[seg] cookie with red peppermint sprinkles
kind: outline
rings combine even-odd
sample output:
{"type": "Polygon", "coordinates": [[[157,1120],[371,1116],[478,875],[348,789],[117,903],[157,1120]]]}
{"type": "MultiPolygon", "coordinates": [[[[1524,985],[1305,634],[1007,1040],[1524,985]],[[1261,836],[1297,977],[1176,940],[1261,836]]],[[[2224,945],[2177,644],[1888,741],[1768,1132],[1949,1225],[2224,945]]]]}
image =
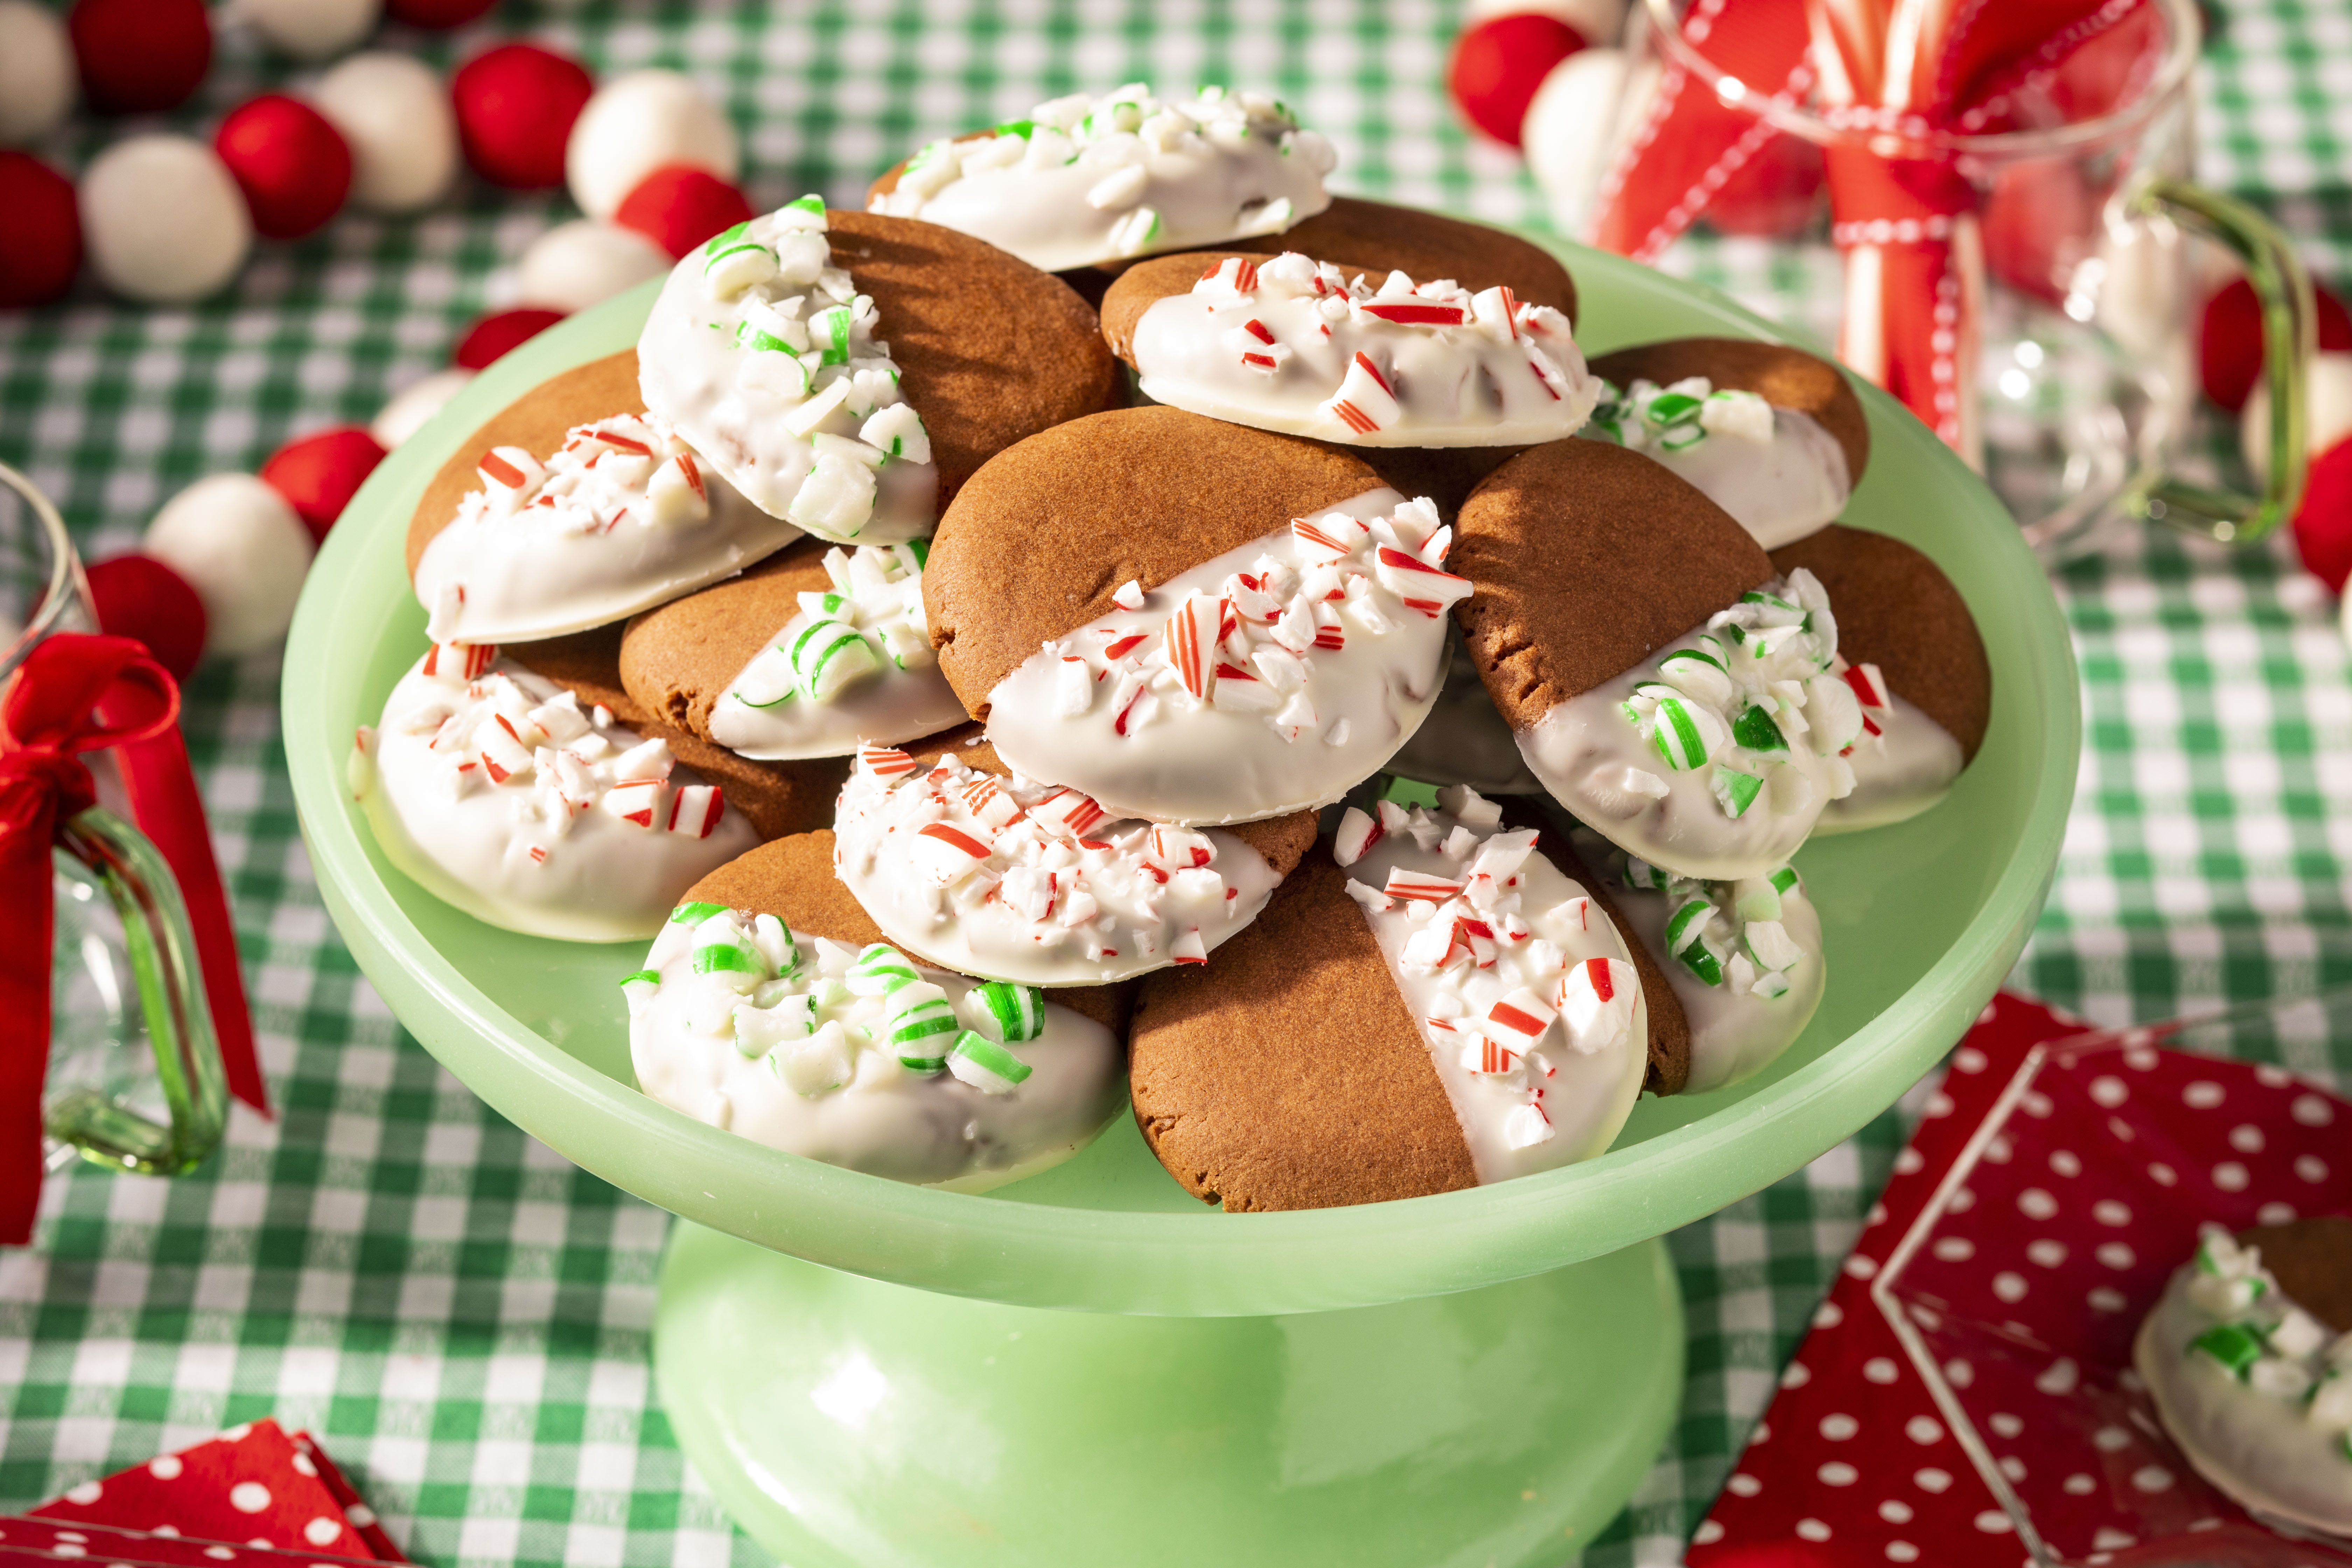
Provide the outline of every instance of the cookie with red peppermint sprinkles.
{"type": "Polygon", "coordinates": [[[1555,309],[1575,321],[1579,299],[1571,275],[1553,253],[1517,236],[1484,224],[1353,196],[1339,195],[1325,210],[1278,234],[1235,239],[1232,248],[1273,254],[1290,249],[1315,256],[1346,257],[1385,272],[1397,269],[1417,279],[1449,279],[1475,292],[1498,285],[1511,288],[1521,300],[1555,309]]]}

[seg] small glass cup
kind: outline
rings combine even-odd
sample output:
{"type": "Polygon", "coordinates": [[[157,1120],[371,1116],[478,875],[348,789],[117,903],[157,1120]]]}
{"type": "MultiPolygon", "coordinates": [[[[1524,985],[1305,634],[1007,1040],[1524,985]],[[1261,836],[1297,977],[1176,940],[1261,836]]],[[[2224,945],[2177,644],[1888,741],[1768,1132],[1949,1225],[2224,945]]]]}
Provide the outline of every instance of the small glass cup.
{"type": "MultiPolygon", "coordinates": [[[[177,881],[155,845],[107,803],[125,798],[109,752],[86,753],[101,801],[65,822],[53,855],[54,936],[50,1058],[42,1105],[47,1165],[55,1172],[78,1157],[106,1167],[163,1176],[187,1172],[210,1155],[223,1137],[226,1106],[225,1074],[189,920],[177,881]]],[[[0,695],[37,645],[51,635],[99,629],[82,567],[56,507],[23,474],[0,463],[0,695]]]]}
{"type": "MultiPolygon", "coordinates": [[[[1620,138],[1632,133],[1660,71],[1685,69],[1726,105],[1813,145],[1956,170],[1978,194],[1972,244],[1955,246],[1981,306],[1972,415],[1963,414],[1962,454],[1981,469],[2045,561],[2095,549],[2125,520],[2157,521],[2222,541],[2253,542],[2292,515],[2303,485],[2305,370],[2315,345],[2311,284],[2285,236],[2250,206],[2191,183],[2195,132],[2189,79],[2202,36],[2195,0],[2157,0],[2013,106],[2028,128],[1984,134],[1837,122],[1817,100],[1790,100],[1739,79],[1684,35],[1681,18],[1695,0],[1643,0],[1628,20],[1628,67],[1615,112],[1620,138]],[[2264,479],[2252,494],[2213,481],[2190,428],[2196,405],[2196,278],[2190,234],[2217,242],[2242,260],[2262,307],[2270,410],[2264,479]]],[[[1738,232],[1759,233],[1752,219],[1769,206],[1774,237],[1825,243],[1818,198],[1748,205],[1738,232]]]]}

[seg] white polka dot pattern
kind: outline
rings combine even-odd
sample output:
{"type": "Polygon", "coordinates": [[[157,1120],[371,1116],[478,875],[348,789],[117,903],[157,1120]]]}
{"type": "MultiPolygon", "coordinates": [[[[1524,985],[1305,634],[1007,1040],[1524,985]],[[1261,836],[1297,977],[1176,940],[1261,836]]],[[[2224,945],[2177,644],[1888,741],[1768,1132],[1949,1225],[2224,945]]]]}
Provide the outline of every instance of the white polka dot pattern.
{"type": "Polygon", "coordinates": [[[246,1424],[179,1453],[163,1455],[109,1477],[86,1479],[36,1511],[38,1521],[5,1521],[5,1546],[40,1545],[54,1556],[184,1563],[197,1567],[288,1562],[283,1556],[257,1557],[249,1549],[334,1555],[341,1560],[397,1560],[397,1548],[340,1472],[306,1434],[288,1434],[272,1419],[246,1424]],[[155,1538],[185,1538],[186,1546],[168,1552],[158,1551],[155,1538]],[[56,1531],[46,1542],[26,1532],[46,1528],[56,1531]]]}

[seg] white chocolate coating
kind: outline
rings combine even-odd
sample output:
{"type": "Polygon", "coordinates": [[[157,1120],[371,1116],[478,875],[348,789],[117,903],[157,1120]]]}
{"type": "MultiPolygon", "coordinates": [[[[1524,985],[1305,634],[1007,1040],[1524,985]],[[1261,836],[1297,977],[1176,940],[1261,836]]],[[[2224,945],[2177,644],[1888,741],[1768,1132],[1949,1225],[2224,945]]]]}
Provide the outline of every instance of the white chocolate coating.
{"type": "Polygon", "coordinates": [[[1298,124],[1279,103],[1261,94],[1209,87],[1189,101],[1162,101],[1138,82],[1099,98],[1076,95],[1036,105],[1027,121],[1011,122],[985,139],[932,142],[910,159],[893,191],[872,199],[871,211],[937,223],[987,241],[1043,270],[1058,271],[1154,253],[1202,247],[1245,237],[1279,233],[1329,206],[1324,178],[1338,162],[1328,140],[1298,124]]]}
{"type": "Polygon", "coordinates": [[[1095,797],[1118,815],[1192,825],[1249,821],[1331,803],[1385,764],[1428,715],[1442,678],[1449,604],[1469,593],[1469,583],[1439,569],[1451,531],[1439,529],[1434,507],[1382,489],[1180,574],[1141,595],[1139,609],[1116,611],[1044,647],[1009,673],[989,694],[989,738],[1006,763],[1027,776],[1059,780],[1095,797]],[[1194,632],[1171,645],[1168,627],[1197,617],[1194,632]],[[1231,625],[1222,641],[1208,626],[1231,625]]]}
{"type": "MultiPolygon", "coordinates": [[[[1381,835],[1348,865],[1351,885],[1460,1121],[1480,1183],[1492,1183],[1577,1162],[1604,1152],[1628,1117],[1647,1070],[1647,1005],[1623,939],[1583,889],[1533,847],[1533,832],[1499,833],[1496,809],[1469,791],[1449,790],[1439,813],[1381,803],[1381,835]],[[1563,986],[1592,1004],[1586,961],[1611,962],[1613,1000],[1586,1014],[1563,999],[1563,986]],[[1496,1005],[1519,1008],[1517,1028],[1496,1022],[1496,1005]],[[1410,887],[1417,876],[1423,892],[1391,896],[1384,889],[1410,887]]],[[[1342,853],[1353,846],[1343,828],[1342,853]]]]}
{"type": "Polygon", "coordinates": [[[615,416],[572,428],[561,449],[543,458],[509,447],[484,456],[479,488],[462,498],[456,519],[432,539],[418,562],[414,588],[428,613],[428,634],[437,641],[478,644],[530,641],[606,625],[735,574],[799,537],[798,531],[744,502],[673,429],[652,416],[615,416]]]}
{"type": "MultiPolygon", "coordinates": [[[[672,921],[656,939],[646,963],[659,984],[631,1002],[630,1050],[642,1091],[695,1119],[787,1152],[897,1180],[983,1192],[1064,1161],[1091,1140],[1125,1102],[1123,1051],[1108,1028],[1065,1007],[1047,1002],[1039,1036],[1009,1045],[969,978],[931,968],[919,971],[921,980],[944,991],[961,1024],[1007,1047],[1031,1072],[1009,1091],[991,1093],[947,1071],[924,1073],[908,1069],[887,1043],[885,997],[853,994],[841,984],[858,953],[843,944],[794,933],[799,968],[788,977],[696,973],[693,954],[700,924],[672,921]],[[759,1017],[739,1027],[739,1015],[774,1015],[804,995],[819,1000],[806,1014],[818,1031],[770,1045],[759,1017]],[[819,1037],[833,1023],[839,1035],[819,1037]]],[[[745,929],[751,918],[731,910],[705,918],[745,929]]]]}
{"type": "Polygon", "coordinates": [[[1428,717],[1387,764],[1388,772],[1435,785],[1465,784],[1486,795],[1543,795],[1544,787],[1528,769],[1510,728],[1494,704],[1457,628],[1449,630],[1446,673],[1428,717]]]}
{"type": "Polygon", "coordinates": [[[1816,1011],[1825,988],[1825,961],[1819,917],[1793,870],[1782,870],[1786,889],[1769,878],[1731,884],[1680,879],[1629,858],[1592,833],[1576,836],[1577,849],[1597,874],[1611,879],[1611,890],[1633,939],[1642,942],[1665,973],[1688,1025],[1691,1059],[1685,1092],[1697,1093],[1735,1084],[1769,1067],[1799,1037],[1816,1011]],[[1696,899],[1706,900],[1709,910],[1675,931],[1687,957],[1667,942],[1675,913],[1696,899]]]}
{"type": "Polygon", "coordinates": [[[1568,811],[1632,855],[1688,878],[1728,881],[1767,875],[1789,859],[1811,831],[1827,801],[1853,789],[1852,771],[1839,753],[1862,731],[1860,706],[1847,682],[1833,673],[1837,637],[1824,591],[1810,573],[1801,569],[1784,583],[1776,580],[1613,680],[1555,706],[1517,738],[1530,770],[1568,811]],[[1735,785],[1752,794],[1735,816],[1735,785]],[[1685,722],[1667,722],[1668,700],[1685,722]],[[1749,745],[1741,735],[1764,737],[1767,746],[1749,745]]]}
{"type": "Polygon", "coordinates": [[[1828,803],[1813,830],[1816,837],[1859,831],[1906,820],[1933,807],[1947,796],[1966,763],[1958,742],[1915,704],[1890,691],[1884,708],[1864,702],[1865,714],[1879,733],[1865,733],[1845,755],[1855,780],[1852,794],[1828,803]]]}
{"type": "Polygon", "coordinates": [[[379,729],[362,731],[351,780],[386,858],[433,895],[489,924],[529,934],[578,942],[632,941],[656,932],[687,888],[759,842],[750,824],[689,770],[674,767],[661,741],[643,742],[604,711],[583,712],[571,694],[517,665],[488,662],[495,650],[442,647],[428,654],[393,689],[379,729]],[[464,678],[469,652],[478,676],[464,678]]]}
{"type": "Polygon", "coordinates": [[[2352,1420],[2352,1336],[2339,1336],[2284,1297],[2253,1248],[2242,1248],[2217,1228],[2200,1243],[2199,1258],[2177,1269],[2135,1338],[2134,1363],[2167,1429],[2200,1474],[2249,1510],[2306,1530],[2352,1535],[2352,1458],[2346,1447],[2352,1420]],[[2196,1343],[2201,1336],[2242,1324],[2263,1333],[2259,1353],[2236,1373],[2196,1343]]]}
{"type": "Polygon", "coordinates": [[[1589,433],[1610,437],[1668,467],[1738,521],[1768,552],[1794,542],[1837,520],[1851,495],[1852,484],[1843,447],[1820,423],[1803,413],[1772,405],[1752,392],[1715,391],[1707,377],[1690,377],[1664,387],[1639,379],[1622,395],[1608,395],[1594,412],[1589,433]]]}
{"type": "Polygon", "coordinates": [[[902,752],[864,752],[836,805],[835,871],[893,943],[927,961],[969,973],[1044,986],[1105,984],[1182,962],[1196,962],[1256,917],[1279,879],[1261,856],[1231,833],[1193,831],[1116,817],[1076,790],[982,774],[955,761],[919,773],[902,752]]]}
{"type": "Polygon", "coordinates": [[[1138,321],[1131,347],[1142,393],[1157,401],[1224,421],[1353,445],[1431,447],[1538,444],[1573,435],[1591,413],[1602,384],[1587,374],[1566,316],[1549,307],[1520,303],[1504,288],[1473,293],[1447,280],[1415,281],[1401,272],[1349,280],[1338,268],[1293,252],[1267,260],[1227,259],[1184,293],[1157,300],[1138,321]]]}
{"type": "Polygon", "coordinates": [[[793,616],[730,685],[711,710],[711,738],[740,754],[763,761],[852,754],[862,743],[892,744],[940,732],[965,721],[964,709],[940,670],[929,641],[921,593],[920,551],[915,544],[828,551],[824,560],[834,588],[793,616]],[[793,652],[804,632],[822,620],[856,630],[871,669],[830,694],[796,670],[793,652]]]}
{"type": "Polygon", "coordinates": [[[648,408],[667,420],[754,505],[798,528],[838,542],[885,543],[929,535],[936,521],[937,477],[923,421],[898,394],[899,377],[871,298],[857,293],[850,273],[832,264],[822,202],[808,197],[716,237],[678,261],[658,296],[639,338],[640,387],[648,408]]]}

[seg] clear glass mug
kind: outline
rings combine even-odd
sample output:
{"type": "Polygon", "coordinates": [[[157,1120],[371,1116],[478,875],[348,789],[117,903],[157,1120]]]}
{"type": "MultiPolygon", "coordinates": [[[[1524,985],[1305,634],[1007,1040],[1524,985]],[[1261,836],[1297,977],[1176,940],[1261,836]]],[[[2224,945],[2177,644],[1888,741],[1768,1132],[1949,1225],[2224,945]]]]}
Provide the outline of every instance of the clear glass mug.
{"type": "MultiPolygon", "coordinates": [[[[1972,424],[1962,454],[1981,469],[2045,560],[2088,551],[2126,520],[2158,521],[2223,541],[2252,542],[2292,516],[2303,479],[2305,371],[2315,343],[2310,282],[2285,236],[2246,205],[2193,184],[2194,121],[2189,77],[2202,37],[2195,0],[2156,0],[2141,19],[2078,53],[2067,69],[2019,106],[2029,129],[1979,135],[1835,125],[1818,101],[1780,100],[1723,70],[1679,26],[1692,0],[1642,0],[1627,20],[1628,61],[1613,117],[1620,139],[1632,132],[1660,69],[1679,65],[1728,106],[1820,148],[1859,148],[1885,159],[1948,163],[1979,193],[1975,246],[1960,247],[1963,266],[1980,269],[1981,329],[1972,424]],[[2191,235],[2213,240],[2242,261],[2262,307],[2270,412],[2264,482],[2249,493],[2221,482],[2190,432],[2198,392],[2196,329],[2201,291],[2191,235]]],[[[1826,246],[1825,195],[1748,202],[1732,222],[1741,232],[1826,246]]],[[[1801,183],[1819,160],[1785,159],[1801,183]]]]}
{"type": "MultiPolygon", "coordinates": [[[[226,1083],[190,922],[177,881],[155,845],[107,803],[124,799],[109,752],[84,754],[99,784],[100,803],[68,819],[53,855],[54,932],[50,1059],[43,1103],[46,1162],[53,1172],[79,1158],[112,1169],[170,1176],[195,1167],[219,1145],[226,1117],[226,1083]]],[[[0,463],[0,694],[37,644],[54,634],[98,630],[81,563],[56,507],[24,475],[0,463]]]]}

